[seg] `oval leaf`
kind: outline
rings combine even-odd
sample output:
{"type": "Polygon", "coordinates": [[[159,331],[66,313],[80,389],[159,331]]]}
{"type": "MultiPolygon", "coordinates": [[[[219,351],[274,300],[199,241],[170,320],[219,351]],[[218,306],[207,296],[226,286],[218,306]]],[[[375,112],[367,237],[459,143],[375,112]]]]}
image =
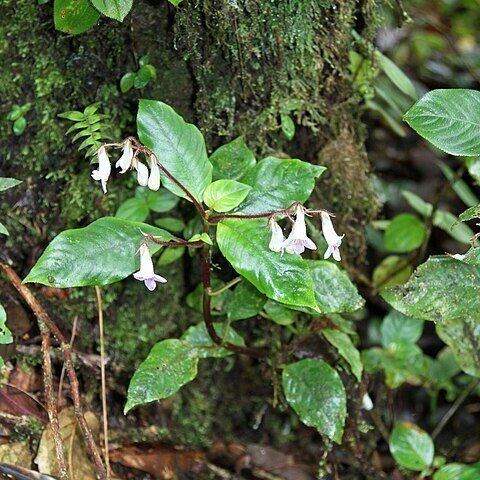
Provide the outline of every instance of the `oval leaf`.
{"type": "Polygon", "coordinates": [[[90,0],[94,7],[104,15],[115,20],[122,22],[131,9],[132,8],[133,0],[90,0]]]}
{"type": "Polygon", "coordinates": [[[249,220],[227,219],[218,224],[217,239],[219,247],[223,254],[232,265],[234,269],[254,285],[257,289],[268,297],[281,303],[288,305],[306,306],[317,310],[314,295],[312,277],[308,275],[307,264],[300,256],[287,254],[283,255],[269,250],[270,233],[266,226],[266,220],[249,220]]]}
{"type": "Polygon", "coordinates": [[[305,359],[287,366],[284,370],[282,376],[282,384],[286,399],[289,404],[298,415],[303,423],[316,429],[321,433],[338,443],[341,443],[346,415],[346,395],[344,387],[337,372],[325,362],[321,360],[305,359]]]}
{"type": "Polygon", "coordinates": [[[210,160],[213,166],[213,180],[226,179],[239,180],[252,169],[256,164],[255,156],[245,143],[241,137],[238,138],[220,147],[210,156],[210,160]]]}
{"type": "Polygon", "coordinates": [[[478,134],[480,127],[480,92],[466,89],[441,89],[431,91],[425,95],[405,114],[404,119],[415,131],[438,148],[452,155],[475,156],[480,155],[480,142],[478,134]]]}
{"type": "Polygon", "coordinates": [[[252,188],[251,186],[232,180],[224,179],[226,180],[218,180],[210,184],[206,189],[204,193],[204,203],[210,208],[218,212],[226,212],[231,210],[240,204],[245,199],[252,188]]]}
{"type": "MultiPolygon", "coordinates": [[[[173,236],[164,230],[142,223],[133,222],[111,217],[104,217],[83,228],[64,231],[54,238],[23,282],[34,282],[59,288],[86,286],[101,286],[119,281],[138,270],[139,262],[138,249],[144,237],[143,232],[157,236],[164,240],[170,240],[173,236]]],[[[159,245],[150,244],[151,253],[158,251],[159,245]]]]}
{"type": "Polygon", "coordinates": [[[244,280],[236,287],[227,305],[227,317],[229,321],[234,321],[253,317],[260,313],[267,299],[263,294],[248,281],[244,280]]]}
{"type": "MultiPolygon", "coordinates": [[[[137,122],[138,134],[141,142],[154,151],[158,159],[192,194],[201,203],[205,188],[211,183],[212,173],[212,166],[208,159],[204,139],[199,130],[193,125],[188,123],[169,106],[159,101],[147,100],[140,100],[137,122]]],[[[162,174],[163,185],[173,193],[181,197],[189,199],[182,189],[166,176],[162,174]]]]}
{"type": "Polygon", "coordinates": [[[254,169],[242,179],[243,183],[251,185],[252,189],[245,201],[238,207],[237,211],[246,214],[255,214],[284,209],[296,201],[303,203],[308,199],[315,185],[315,180],[327,169],[322,166],[314,165],[295,159],[280,159],[273,157],[269,157],[260,161],[254,169]]]}
{"type": "Polygon", "coordinates": [[[387,348],[390,343],[397,342],[405,342],[414,344],[419,340],[422,334],[424,324],[423,320],[419,320],[414,318],[409,317],[393,309],[392,309],[383,320],[380,330],[382,345],[387,348]]]}
{"type": "Polygon", "coordinates": [[[65,33],[74,35],[82,33],[88,30],[95,25],[100,16],[97,10],[93,8],[89,0],[54,0],[54,21],[56,29],[65,33]]]}
{"type": "Polygon", "coordinates": [[[177,392],[181,387],[195,378],[197,374],[198,356],[197,349],[193,347],[187,342],[175,339],[167,339],[156,344],[134,374],[129,385],[127,400],[124,410],[125,414],[133,408],[139,405],[145,404],[168,397],[177,392]]]}
{"type": "Polygon", "coordinates": [[[116,213],[115,216],[122,219],[139,222],[142,222],[148,217],[149,211],[148,205],[146,204],[144,200],[137,198],[130,198],[121,204],[116,213]]]}
{"type": "Polygon", "coordinates": [[[399,214],[391,221],[386,230],[384,240],[384,246],[387,251],[398,253],[407,253],[421,246],[426,236],[426,229],[424,224],[419,218],[412,214],[399,214]]]}
{"type": "Polygon", "coordinates": [[[133,72],[129,72],[122,76],[122,77],[120,81],[120,88],[122,93],[125,93],[129,91],[134,85],[136,77],[137,74],[133,72]]]}
{"type": "Polygon", "coordinates": [[[431,437],[424,431],[417,426],[408,422],[402,422],[395,426],[390,438],[389,444],[390,450],[395,460],[402,466],[411,470],[417,471],[421,471],[429,467],[432,463],[434,456],[434,446],[431,437]]]}

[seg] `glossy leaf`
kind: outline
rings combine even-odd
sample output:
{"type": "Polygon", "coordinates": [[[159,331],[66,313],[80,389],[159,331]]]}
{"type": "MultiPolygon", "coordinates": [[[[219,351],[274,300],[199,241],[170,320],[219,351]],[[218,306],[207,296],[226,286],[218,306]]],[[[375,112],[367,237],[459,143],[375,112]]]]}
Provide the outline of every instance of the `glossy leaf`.
{"type": "MultiPolygon", "coordinates": [[[[219,358],[229,356],[234,353],[215,344],[211,339],[207,332],[205,324],[203,322],[199,324],[188,328],[182,336],[182,339],[198,349],[198,354],[199,358],[219,358]]],[[[214,327],[217,334],[223,340],[238,346],[245,346],[244,339],[230,326],[225,333],[225,325],[222,323],[214,323],[214,327]]]]}
{"type": "Polygon", "coordinates": [[[424,321],[409,317],[393,309],[392,309],[383,320],[380,331],[381,331],[381,340],[384,347],[387,347],[390,343],[397,342],[405,342],[415,344],[420,338],[423,331],[424,321]]]}
{"type": "Polygon", "coordinates": [[[254,214],[284,209],[296,201],[303,203],[308,199],[315,185],[315,179],[321,175],[326,169],[325,167],[314,165],[295,159],[280,159],[273,157],[267,157],[259,162],[255,168],[242,179],[242,183],[251,185],[252,189],[245,201],[235,211],[247,214],[254,214]]]}
{"type": "Polygon", "coordinates": [[[434,446],[431,437],[424,431],[414,424],[407,422],[397,423],[394,428],[390,438],[389,444],[390,450],[395,460],[402,466],[411,470],[417,471],[421,471],[429,467],[432,463],[434,455],[434,446]]]}
{"type": "Polygon", "coordinates": [[[289,404],[305,424],[315,428],[322,434],[340,444],[342,439],[344,424],[346,416],[346,396],[344,387],[337,372],[325,362],[321,360],[306,359],[289,365],[283,370],[282,379],[282,384],[286,399],[289,404]]]}
{"type": "Polygon", "coordinates": [[[3,306],[0,304],[0,345],[9,344],[13,342],[13,337],[11,332],[7,326],[6,323],[7,319],[7,315],[5,310],[3,306]]]}
{"type": "Polygon", "coordinates": [[[1,192],[14,187],[22,183],[22,182],[23,181],[12,178],[4,177],[0,177],[0,192],[1,192]]]}
{"type": "Polygon", "coordinates": [[[148,206],[144,200],[137,198],[130,198],[123,202],[118,209],[115,215],[118,218],[129,220],[137,222],[141,222],[145,221],[148,216],[149,212],[148,206]]]}
{"type": "Polygon", "coordinates": [[[17,119],[13,124],[12,128],[13,132],[16,136],[19,136],[23,134],[26,128],[27,124],[26,118],[22,116],[17,119]]]}
{"type": "Polygon", "coordinates": [[[231,321],[240,320],[256,316],[262,309],[267,299],[263,294],[248,281],[244,280],[236,287],[227,305],[227,318],[231,321]]]}
{"type": "Polygon", "coordinates": [[[138,71],[135,78],[134,83],[134,87],[137,89],[141,89],[148,85],[148,84],[156,75],[156,70],[152,65],[148,64],[142,66],[138,71]]]}
{"type": "Polygon", "coordinates": [[[124,19],[131,10],[133,4],[133,0],[91,0],[93,6],[104,15],[120,22],[123,22],[124,19]]]}
{"type": "MultiPolygon", "coordinates": [[[[199,130],[193,125],[188,123],[169,106],[159,101],[147,100],[140,100],[137,122],[138,134],[141,142],[153,150],[159,160],[192,194],[198,201],[202,201],[204,189],[211,183],[212,167],[208,159],[203,137],[199,130]]],[[[163,185],[174,194],[188,199],[187,195],[171,180],[162,174],[163,185]]]]}
{"type": "Polygon", "coordinates": [[[210,160],[213,166],[213,180],[226,179],[239,180],[256,166],[256,160],[254,154],[247,146],[240,136],[234,140],[220,147],[210,156],[210,160]]]}
{"type": "Polygon", "coordinates": [[[224,179],[222,180],[218,180],[210,184],[206,189],[204,193],[204,202],[208,207],[217,212],[227,212],[238,206],[248,195],[252,188],[251,186],[236,181],[234,180],[224,179]]]}
{"type": "Polygon", "coordinates": [[[384,240],[384,246],[387,251],[398,253],[407,253],[421,246],[426,236],[426,229],[424,223],[418,219],[415,215],[409,214],[400,214],[393,218],[393,219],[386,229],[384,240]]]}
{"type": "Polygon", "coordinates": [[[127,92],[133,88],[135,80],[137,74],[133,72],[128,72],[124,75],[123,75],[120,81],[120,88],[122,93],[126,93],[127,92]]]}
{"type": "Polygon", "coordinates": [[[462,480],[462,475],[467,471],[468,467],[466,464],[452,463],[448,464],[442,466],[439,470],[435,472],[433,476],[433,480],[462,480]]]}
{"type": "MultiPolygon", "coordinates": [[[[85,228],[67,230],[56,236],[48,246],[24,281],[25,283],[32,282],[62,288],[83,286],[104,285],[119,281],[136,271],[139,267],[139,258],[137,251],[144,237],[142,232],[156,236],[163,240],[169,240],[173,237],[168,232],[146,224],[128,221],[112,217],[102,217],[85,228]]],[[[151,243],[150,248],[152,254],[158,250],[159,246],[151,243]]]]}
{"type": "Polygon", "coordinates": [[[324,335],[328,342],[334,346],[338,351],[338,352],[347,362],[350,365],[352,372],[358,381],[361,382],[363,367],[358,349],[353,344],[349,336],[339,330],[326,328],[321,330],[322,335],[324,335]]]}
{"type": "Polygon", "coordinates": [[[236,271],[247,279],[261,292],[270,298],[284,304],[310,307],[317,310],[313,288],[313,282],[311,276],[306,273],[307,263],[300,256],[287,254],[281,255],[268,249],[270,234],[267,228],[265,220],[248,220],[228,219],[218,223],[217,241],[221,251],[236,271]]]}
{"type": "Polygon", "coordinates": [[[182,220],[175,218],[169,217],[166,217],[158,219],[153,223],[159,227],[167,230],[172,232],[179,233],[183,231],[186,225],[182,220]]]}
{"type": "Polygon", "coordinates": [[[177,392],[182,386],[195,378],[197,374],[198,356],[198,350],[185,341],[174,339],[167,339],[156,344],[152,349],[147,357],[140,365],[132,377],[128,391],[127,400],[124,410],[125,414],[136,406],[145,404],[168,397],[177,392]]]}
{"type": "Polygon", "coordinates": [[[161,255],[157,263],[158,266],[164,266],[172,263],[176,261],[182,257],[186,251],[186,247],[167,247],[161,255]]]}
{"type": "Polygon", "coordinates": [[[157,213],[161,213],[169,211],[176,207],[179,201],[179,197],[173,194],[164,188],[161,188],[157,191],[147,190],[145,199],[149,209],[157,213]]]}
{"type": "Polygon", "coordinates": [[[88,30],[95,25],[100,16],[97,10],[93,8],[89,0],[54,0],[54,21],[56,29],[65,33],[74,35],[82,33],[88,30]]]}
{"type": "Polygon", "coordinates": [[[480,142],[478,138],[478,132],[480,128],[480,92],[474,90],[460,89],[441,89],[431,91],[425,95],[405,114],[404,119],[412,128],[438,148],[452,155],[476,156],[480,155],[480,142]]]}

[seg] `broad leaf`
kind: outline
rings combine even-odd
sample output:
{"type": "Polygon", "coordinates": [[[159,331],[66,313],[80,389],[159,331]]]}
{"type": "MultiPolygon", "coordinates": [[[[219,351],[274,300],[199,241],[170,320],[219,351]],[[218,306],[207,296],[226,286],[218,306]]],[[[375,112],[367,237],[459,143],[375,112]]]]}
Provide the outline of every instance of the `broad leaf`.
{"type": "Polygon", "coordinates": [[[94,7],[104,15],[117,21],[122,22],[131,9],[132,8],[133,0],[91,0],[94,7]]]}
{"type": "Polygon", "coordinates": [[[350,365],[352,372],[360,383],[362,376],[363,366],[358,349],[354,346],[349,336],[339,330],[333,329],[322,329],[321,332],[327,340],[330,343],[337,349],[339,353],[347,362],[350,365]]]}
{"type": "Polygon", "coordinates": [[[403,422],[397,424],[394,428],[389,441],[390,450],[395,460],[402,466],[408,469],[416,471],[421,471],[429,467],[432,463],[434,456],[434,446],[431,437],[424,431],[414,424],[407,422],[403,422]]]}
{"type": "Polygon", "coordinates": [[[163,228],[167,230],[172,232],[179,233],[183,231],[186,225],[182,220],[176,218],[170,217],[165,217],[155,220],[154,224],[158,226],[158,227],[163,228]]]}
{"type": "Polygon", "coordinates": [[[283,326],[290,325],[297,319],[298,313],[279,303],[272,300],[268,300],[264,305],[264,309],[267,314],[271,320],[278,324],[283,326]]]}
{"type": "MultiPolygon", "coordinates": [[[[168,232],[146,224],[128,221],[111,217],[105,217],[97,220],[88,226],[78,229],[66,230],[53,239],[23,282],[34,282],[59,288],[101,285],[109,284],[121,280],[139,269],[139,258],[137,251],[144,237],[142,232],[156,236],[163,240],[169,240],[173,237],[168,232]]],[[[159,247],[152,243],[149,248],[153,254],[159,247]]]]}
{"type": "Polygon", "coordinates": [[[82,33],[88,30],[95,25],[100,16],[97,10],[93,8],[89,0],[54,0],[54,21],[56,29],[65,33],[74,35],[82,33]]]}
{"type": "Polygon", "coordinates": [[[145,198],[149,209],[155,212],[160,213],[166,212],[172,210],[179,203],[179,198],[164,188],[161,188],[157,191],[147,190],[145,198]]]}
{"type": "Polygon", "coordinates": [[[204,202],[208,207],[217,212],[227,212],[238,206],[248,195],[252,188],[251,186],[232,180],[225,179],[221,180],[218,180],[210,184],[206,189],[204,193],[204,202]]]}
{"type": "Polygon", "coordinates": [[[136,76],[136,73],[132,72],[128,72],[121,78],[120,83],[120,88],[122,93],[126,93],[127,92],[133,88],[136,76]]]}
{"type": "Polygon", "coordinates": [[[172,263],[176,261],[184,255],[186,248],[184,247],[169,247],[164,250],[159,259],[157,263],[158,266],[164,266],[172,263]]]}
{"type": "Polygon", "coordinates": [[[7,315],[5,310],[3,306],[0,304],[0,345],[9,344],[13,342],[13,337],[11,332],[7,326],[6,323],[7,319],[7,315]]]}
{"type": "Polygon", "coordinates": [[[476,218],[480,218],[480,205],[477,205],[470,208],[465,211],[458,217],[460,221],[469,221],[476,218]]]}
{"type": "Polygon", "coordinates": [[[22,183],[22,182],[23,181],[12,178],[4,177],[0,177],[0,192],[1,192],[14,187],[22,183]]]}
{"type": "MultiPolygon", "coordinates": [[[[182,336],[181,339],[196,347],[199,358],[219,358],[229,356],[233,354],[233,352],[219,346],[212,341],[203,322],[187,329],[182,336]]],[[[241,346],[245,346],[244,340],[233,328],[229,327],[225,333],[225,325],[221,323],[214,323],[215,330],[218,336],[224,340],[234,345],[241,346]]]]}
{"type": "Polygon", "coordinates": [[[210,156],[210,160],[213,166],[213,180],[226,179],[239,180],[252,169],[256,166],[256,160],[254,154],[247,146],[241,137],[238,138],[220,147],[210,156]]]}
{"type": "Polygon", "coordinates": [[[468,470],[468,465],[456,463],[447,464],[442,466],[439,470],[435,472],[433,476],[433,480],[462,480],[462,475],[468,470]]]}
{"type": "Polygon", "coordinates": [[[254,285],[257,289],[268,297],[281,303],[288,305],[305,306],[318,310],[314,297],[313,282],[311,276],[306,273],[307,263],[300,256],[288,254],[282,254],[268,250],[270,235],[265,220],[248,220],[228,219],[218,223],[217,236],[217,242],[222,253],[232,265],[234,269],[254,285]]]}
{"type": "Polygon", "coordinates": [[[478,135],[480,128],[480,92],[474,90],[460,89],[440,89],[431,91],[425,95],[405,114],[404,119],[412,128],[438,148],[452,155],[476,156],[480,155],[480,141],[478,135]]]}
{"type": "Polygon", "coordinates": [[[282,379],[282,384],[286,399],[289,404],[305,424],[315,428],[322,434],[340,444],[342,439],[344,424],[346,416],[346,396],[344,387],[338,373],[323,360],[306,359],[289,365],[283,370],[282,379]]]}
{"type": "Polygon", "coordinates": [[[424,324],[423,320],[419,320],[414,318],[409,317],[393,309],[392,309],[383,320],[380,331],[381,333],[381,340],[384,347],[388,347],[389,344],[393,342],[402,342],[402,341],[414,344],[419,340],[422,334],[424,324]]]}
{"type": "Polygon", "coordinates": [[[407,253],[421,246],[426,236],[426,229],[424,223],[418,219],[415,215],[409,214],[399,214],[391,221],[386,230],[384,240],[384,246],[387,251],[398,253],[407,253]]]}
{"type": "MultiPolygon", "coordinates": [[[[212,173],[212,166],[208,159],[203,137],[199,130],[193,125],[188,123],[169,106],[159,101],[147,100],[140,100],[137,122],[138,134],[141,142],[153,150],[161,164],[188,189],[197,201],[202,201],[204,189],[211,183],[212,173]]],[[[169,190],[179,196],[188,199],[188,197],[182,189],[166,176],[162,174],[163,185],[169,190]]]]}
{"type": "Polygon", "coordinates": [[[296,201],[303,203],[308,199],[315,185],[315,180],[327,169],[322,166],[314,165],[295,159],[280,159],[273,157],[267,157],[259,162],[255,168],[241,180],[244,184],[252,185],[252,189],[245,201],[238,207],[237,212],[248,214],[254,214],[284,209],[296,201]]]}
{"type": "Polygon", "coordinates": [[[227,316],[230,321],[234,321],[254,317],[261,311],[267,299],[263,294],[248,281],[244,280],[236,287],[227,305],[227,316]]]}
{"type": "Polygon", "coordinates": [[[198,351],[187,342],[175,339],[167,339],[156,344],[152,349],[147,357],[140,365],[132,377],[128,391],[127,402],[124,409],[125,414],[133,408],[139,405],[145,404],[168,397],[177,392],[182,386],[195,378],[197,374],[198,356],[198,351]]]}
{"type": "Polygon", "coordinates": [[[454,353],[457,361],[464,371],[472,375],[480,376],[480,332],[478,328],[480,305],[480,269],[474,254],[461,257],[467,261],[448,256],[439,256],[431,257],[417,269],[415,273],[406,285],[385,290],[381,293],[385,300],[397,310],[411,317],[437,322],[437,331],[443,341],[449,345],[454,353]]]}
{"type": "Polygon", "coordinates": [[[117,211],[115,215],[118,218],[137,222],[141,222],[145,221],[148,216],[149,212],[148,206],[144,200],[139,198],[130,198],[121,204],[117,211]]]}

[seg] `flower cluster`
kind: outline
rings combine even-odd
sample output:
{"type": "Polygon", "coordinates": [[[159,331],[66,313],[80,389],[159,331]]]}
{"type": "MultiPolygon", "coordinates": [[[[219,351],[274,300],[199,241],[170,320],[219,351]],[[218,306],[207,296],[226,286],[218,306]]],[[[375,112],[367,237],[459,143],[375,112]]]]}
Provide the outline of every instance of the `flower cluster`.
{"type": "MultiPolygon", "coordinates": [[[[138,159],[138,153],[134,149],[131,140],[128,139],[118,146],[123,145],[123,151],[120,159],[116,162],[115,167],[120,169],[120,173],[124,173],[130,169],[136,170],[138,183],[142,186],[147,186],[152,190],[158,190],[160,187],[160,169],[156,159],[153,155],[148,156],[148,161],[150,168],[150,173],[147,166],[138,159]]],[[[111,166],[107,151],[106,146],[102,146],[97,150],[98,169],[92,171],[92,178],[97,181],[101,182],[102,189],[105,194],[107,193],[106,185],[111,172],[111,166]]]]}
{"type": "MultiPolygon", "coordinates": [[[[270,250],[277,252],[295,254],[302,254],[306,248],[313,250],[317,248],[314,242],[307,236],[305,218],[306,209],[302,205],[297,204],[295,212],[295,219],[290,233],[287,239],[284,238],[282,229],[273,217],[270,218],[269,224],[272,234],[269,246],[270,250]]],[[[340,236],[335,232],[329,213],[325,211],[320,212],[322,227],[322,231],[328,247],[324,255],[324,259],[328,259],[331,255],[337,261],[341,260],[340,252],[339,248],[342,242],[344,235],[340,236]]]]}

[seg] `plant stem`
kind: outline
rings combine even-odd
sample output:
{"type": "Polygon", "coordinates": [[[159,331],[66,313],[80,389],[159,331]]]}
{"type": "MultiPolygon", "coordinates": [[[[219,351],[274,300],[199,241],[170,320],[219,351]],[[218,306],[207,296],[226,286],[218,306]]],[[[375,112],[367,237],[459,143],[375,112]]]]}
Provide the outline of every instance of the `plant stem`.
{"type": "Polygon", "coordinates": [[[242,278],[239,276],[228,282],[220,288],[214,291],[211,290],[211,287],[208,293],[210,297],[219,295],[220,294],[229,289],[236,284],[242,281],[242,278]]]}
{"type": "Polygon", "coordinates": [[[97,474],[101,480],[108,480],[104,466],[99,452],[94,440],[93,435],[86,421],[81,404],[79,384],[72,361],[72,353],[70,345],[57,326],[49,316],[46,311],[33,295],[27,286],[22,284],[21,280],[14,270],[7,264],[0,263],[0,267],[5,273],[15,288],[20,294],[28,305],[32,310],[41,328],[43,322],[60,343],[66,368],[70,383],[72,399],[74,406],[75,415],[82,431],[87,449],[94,463],[97,474]]]}
{"type": "Polygon", "coordinates": [[[196,241],[188,241],[180,239],[176,239],[172,241],[165,241],[156,239],[152,234],[145,235],[145,240],[151,241],[156,244],[163,246],[170,247],[191,247],[198,248],[203,246],[204,242],[200,240],[196,241]]]}
{"type": "Polygon", "coordinates": [[[294,207],[300,203],[298,202],[293,202],[292,204],[284,209],[256,214],[221,214],[215,215],[208,219],[209,223],[215,224],[224,219],[255,219],[268,218],[272,217],[276,215],[288,215],[290,210],[294,207]]]}

